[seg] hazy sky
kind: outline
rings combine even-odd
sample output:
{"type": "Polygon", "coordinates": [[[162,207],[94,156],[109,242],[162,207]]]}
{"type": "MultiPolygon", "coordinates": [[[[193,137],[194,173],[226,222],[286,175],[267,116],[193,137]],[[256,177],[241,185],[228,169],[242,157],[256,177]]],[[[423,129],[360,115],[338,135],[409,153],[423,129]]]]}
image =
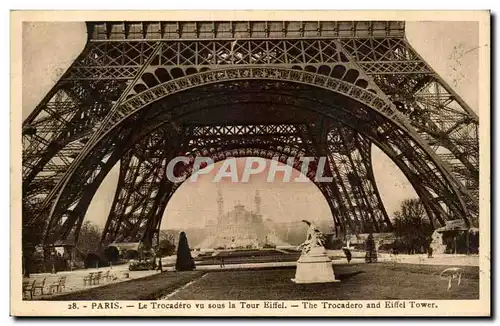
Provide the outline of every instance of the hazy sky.
{"type": "MultiPolygon", "coordinates": [[[[202,226],[207,219],[213,219],[217,216],[216,193],[219,186],[224,196],[226,211],[238,202],[252,209],[255,190],[259,189],[262,200],[262,212],[265,217],[269,217],[277,221],[298,220],[305,218],[312,220],[331,218],[331,214],[324,198],[313,183],[266,183],[263,178],[252,178],[248,184],[223,184],[218,186],[206,177],[195,183],[184,183],[178,190],[170,201],[162,222],[162,228],[184,228],[188,226],[202,226]]],[[[476,113],[478,109],[478,26],[476,22],[408,22],[406,26],[407,39],[428,63],[456,90],[476,113]]],[[[26,23],[24,27],[23,44],[23,119],[28,115],[82,50],[86,39],[86,31],[84,23],[26,23]]],[[[383,200],[390,214],[397,210],[402,199],[415,196],[414,191],[400,171],[396,167],[381,151],[374,147],[374,171],[383,200]]],[[[115,192],[119,169],[116,165],[103,182],[90,205],[86,217],[103,227],[108,215],[115,192]]]]}

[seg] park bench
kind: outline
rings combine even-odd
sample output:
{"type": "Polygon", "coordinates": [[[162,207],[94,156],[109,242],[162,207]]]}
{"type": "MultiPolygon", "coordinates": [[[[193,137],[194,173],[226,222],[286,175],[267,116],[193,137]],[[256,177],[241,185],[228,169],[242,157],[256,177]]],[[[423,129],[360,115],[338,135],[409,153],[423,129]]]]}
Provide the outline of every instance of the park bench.
{"type": "Polygon", "coordinates": [[[107,281],[109,280],[110,272],[109,270],[108,270],[104,272],[101,277],[103,280],[107,281]]]}
{"type": "Polygon", "coordinates": [[[83,277],[84,285],[98,285],[101,279],[107,281],[111,280],[115,280],[116,279],[116,275],[112,274],[110,274],[110,270],[108,270],[104,272],[101,271],[97,272],[90,272],[87,276],[83,277]]]}
{"type": "Polygon", "coordinates": [[[111,271],[108,271],[107,280],[110,281],[114,281],[118,279],[117,275],[115,273],[111,273],[111,271]]]}
{"type": "Polygon", "coordinates": [[[93,283],[93,276],[94,272],[90,272],[88,275],[84,276],[83,280],[84,282],[84,286],[88,285],[92,285],[93,283]]]}
{"type": "Polygon", "coordinates": [[[45,276],[40,282],[40,279],[35,279],[35,281],[33,285],[33,293],[35,296],[37,288],[38,289],[40,289],[40,293],[41,295],[45,294],[43,292],[45,286],[46,278],[45,276]]]}
{"type": "Polygon", "coordinates": [[[54,288],[56,293],[62,292],[61,291],[64,287],[65,289],[66,278],[68,277],[64,276],[60,276],[56,281],[49,285],[49,287],[51,291],[51,293],[54,293],[54,288]]]}
{"type": "Polygon", "coordinates": [[[100,271],[96,273],[95,273],[93,277],[93,283],[94,285],[98,285],[100,281],[101,277],[103,273],[104,272],[100,271]]]}
{"type": "Polygon", "coordinates": [[[27,295],[25,294],[29,294],[29,298],[32,299],[33,297],[34,287],[36,280],[36,279],[32,280],[24,280],[23,283],[23,297],[27,298],[27,295]]]}

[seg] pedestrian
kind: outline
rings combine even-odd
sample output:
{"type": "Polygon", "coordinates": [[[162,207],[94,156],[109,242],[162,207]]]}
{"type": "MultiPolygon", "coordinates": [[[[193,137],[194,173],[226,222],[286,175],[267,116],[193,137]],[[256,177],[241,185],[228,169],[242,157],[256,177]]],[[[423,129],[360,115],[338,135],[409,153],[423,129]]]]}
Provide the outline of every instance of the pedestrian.
{"type": "Polygon", "coordinates": [[[162,261],[161,256],[159,259],[158,266],[158,270],[161,272],[163,272],[162,261]]]}
{"type": "Polygon", "coordinates": [[[345,254],[346,258],[348,262],[349,264],[352,258],[352,254],[349,248],[343,248],[343,250],[345,254]]]}

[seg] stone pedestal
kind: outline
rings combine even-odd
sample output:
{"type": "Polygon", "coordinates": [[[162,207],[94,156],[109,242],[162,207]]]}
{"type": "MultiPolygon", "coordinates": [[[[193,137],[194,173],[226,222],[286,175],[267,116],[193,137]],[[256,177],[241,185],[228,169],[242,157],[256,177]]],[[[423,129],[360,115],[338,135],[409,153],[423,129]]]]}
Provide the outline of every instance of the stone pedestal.
{"type": "Polygon", "coordinates": [[[291,280],[296,283],[316,283],[339,282],[341,281],[335,279],[335,275],[333,269],[331,259],[327,257],[326,250],[322,247],[314,247],[306,254],[302,254],[297,262],[297,266],[295,278],[291,280]]]}

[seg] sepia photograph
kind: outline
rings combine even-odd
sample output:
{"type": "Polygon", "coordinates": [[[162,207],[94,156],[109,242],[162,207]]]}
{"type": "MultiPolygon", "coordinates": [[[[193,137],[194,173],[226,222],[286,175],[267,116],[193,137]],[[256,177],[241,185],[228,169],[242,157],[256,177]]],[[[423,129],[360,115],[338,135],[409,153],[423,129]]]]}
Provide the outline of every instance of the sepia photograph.
{"type": "Polygon", "coordinates": [[[11,313],[15,315],[254,316],[303,315],[313,316],[400,315],[449,315],[488,316],[490,312],[489,31],[489,12],[419,12],[355,13],[302,12],[271,15],[257,12],[228,15],[205,12],[156,14],[52,12],[12,12],[12,68],[19,73],[12,78],[12,156],[12,200],[11,313]]]}

